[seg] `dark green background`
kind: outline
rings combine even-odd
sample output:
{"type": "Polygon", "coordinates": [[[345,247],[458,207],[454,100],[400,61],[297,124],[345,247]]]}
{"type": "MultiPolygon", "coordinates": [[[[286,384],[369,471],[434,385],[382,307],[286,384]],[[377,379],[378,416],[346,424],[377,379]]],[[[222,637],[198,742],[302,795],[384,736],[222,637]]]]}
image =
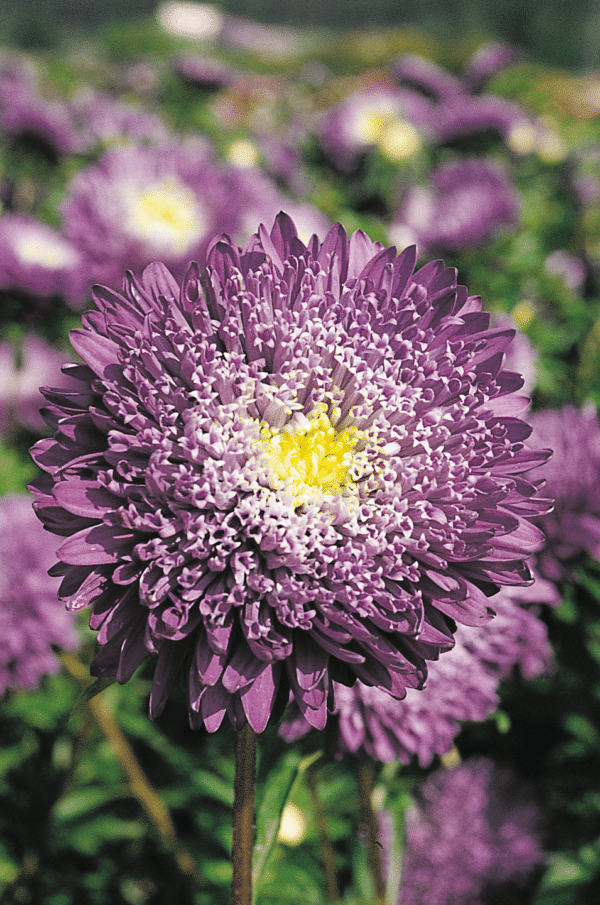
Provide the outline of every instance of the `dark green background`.
{"type": "MultiPolygon", "coordinates": [[[[575,69],[600,67],[600,0],[489,0],[483,4],[475,0],[381,0],[242,0],[225,0],[218,4],[222,9],[266,22],[323,26],[330,28],[417,24],[438,35],[454,37],[467,33],[496,36],[519,44],[535,59],[546,63],[575,69]]],[[[155,0],[19,0],[0,0],[0,40],[23,45],[52,44],[66,35],[73,37],[90,32],[115,19],[134,19],[152,15],[157,5],[155,0]]]]}

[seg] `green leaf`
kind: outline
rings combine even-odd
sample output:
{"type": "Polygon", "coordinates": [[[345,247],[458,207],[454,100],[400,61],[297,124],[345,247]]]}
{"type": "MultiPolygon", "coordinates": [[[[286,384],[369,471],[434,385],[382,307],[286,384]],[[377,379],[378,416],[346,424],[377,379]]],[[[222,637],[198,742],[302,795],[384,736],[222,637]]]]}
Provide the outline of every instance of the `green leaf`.
{"type": "Polygon", "coordinates": [[[265,790],[256,819],[256,838],[254,850],[252,882],[255,896],[260,888],[266,863],[276,842],[283,811],[295,785],[301,778],[309,767],[322,755],[321,751],[303,758],[298,752],[290,750],[268,775],[265,785],[265,790]]]}

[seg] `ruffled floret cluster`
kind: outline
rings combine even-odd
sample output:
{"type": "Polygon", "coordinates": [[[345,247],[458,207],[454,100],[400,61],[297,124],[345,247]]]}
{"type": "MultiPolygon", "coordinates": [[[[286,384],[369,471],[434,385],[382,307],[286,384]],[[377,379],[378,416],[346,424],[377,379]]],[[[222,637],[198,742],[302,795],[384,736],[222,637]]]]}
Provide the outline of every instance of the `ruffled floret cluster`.
{"type": "Polygon", "coordinates": [[[8,496],[0,499],[0,696],[10,688],[34,689],[43,675],[59,673],[61,665],[54,648],[74,649],[79,643],[73,616],[57,598],[58,579],[49,577],[48,570],[55,561],[57,541],[43,530],[32,509],[30,499],[25,496],[8,496]]]}
{"type": "Polygon", "coordinates": [[[263,227],[240,249],[224,236],[210,246],[204,271],[193,264],[180,285],[163,265],[151,265],[139,280],[128,276],[122,293],[97,288],[96,306],[71,339],[84,363],[68,369],[81,385],[74,393],[47,391],[47,419],[56,435],[35,445],[33,456],[45,473],[35,484],[38,514],[50,530],[67,537],[58,550],[61,593],[72,609],[92,605],[91,625],[103,646],[92,664],[93,674],[126,681],[149,655],[157,657],[149,711],[158,716],[179,673],[185,673],[191,725],[215,731],[227,711],[233,723],[263,731],[273,711],[292,695],[311,726],[325,726],[333,681],[351,685],[356,679],[400,697],[424,684],[428,662],[453,645],[455,622],[477,627],[491,618],[494,604],[487,597],[499,587],[530,582],[526,558],[543,537],[529,519],[548,508],[528,472],[548,456],[525,445],[530,429],[518,416],[528,404],[518,393],[522,378],[503,369],[503,356],[514,331],[489,328],[489,316],[440,261],[415,271],[416,249],[385,248],[358,232],[349,238],[338,224],[321,240],[300,241],[290,218],[281,214],[270,233],[263,227]]]}
{"type": "Polygon", "coordinates": [[[589,403],[580,409],[568,404],[559,409],[549,409],[532,414],[531,421],[533,428],[531,443],[539,448],[548,446],[554,450],[553,456],[540,471],[547,483],[547,491],[556,501],[552,511],[538,521],[547,538],[546,546],[536,557],[538,569],[550,582],[570,578],[575,558],[584,553],[600,560],[600,424],[595,406],[589,403]]]}
{"type": "Polygon", "coordinates": [[[504,901],[502,889],[510,884],[513,891],[524,885],[543,860],[541,814],[529,791],[508,768],[499,767],[487,759],[473,759],[451,770],[437,770],[419,790],[417,806],[406,813],[406,838],[399,905],[479,905],[484,901],[504,901]]]}

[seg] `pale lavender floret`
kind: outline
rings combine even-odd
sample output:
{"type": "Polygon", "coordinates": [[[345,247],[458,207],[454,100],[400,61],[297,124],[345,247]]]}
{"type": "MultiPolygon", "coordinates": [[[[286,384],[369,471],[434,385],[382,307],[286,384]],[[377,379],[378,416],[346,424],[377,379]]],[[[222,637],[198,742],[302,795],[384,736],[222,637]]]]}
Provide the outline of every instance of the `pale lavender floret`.
{"type": "MultiPolygon", "coordinates": [[[[459,626],[455,634],[455,647],[429,666],[427,683],[423,690],[408,689],[405,699],[398,701],[379,688],[368,687],[359,681],[351,688],[335,686],[336,718],[330,738],[331,753],[338,757],[348,754],[370,757],[381,762],[389,762],[397,759],[407,765],[415,755],[422,766],[427,767],[436,755],[447,754],[464,721],[481,722],[497,709],[499,684],[517,669],[525,678],[532,679],[548,672],[554,662],[545,624],[539,617],[539,604],[556,604],[559,596],[554,586],[538,577],[530,588],[504,588],[489,601],[497,613],[491,623],[472,628],[459,626]]],[[[307,733],[310,727],[292,707],[279,733],[289,742],[307,733]]]]}
{"type": "Polygon", "coordinates": [[[64,231],[84,259],[90,284],[99,282],[118,286],[126,268],[138,273],[149,263],[161,257],[181,279],[191,260],[203,261],[209,241],[221,231],[235,234],[239,229],[245,198],[240,192],[242,178],[238,173],[217,167],[209,141],[194,138],[180,143],[175,139],[152,146],[132,145],[106,151],[97,164],[90,165],[77,173],[68,187],[63,209],[64,231]]]}
{"type": "Polygon", "coordinates": [[[528,789],[520,783],[509,769],[484,758],[471,760],[451,770],[440,769],[427,779],[418,792],[418,803],[406,813],[406,831],[401,890],[398,905],[480,905],[488,892],[499,894],[504,885],[524,886],[543,859],[541,814],[528,789]]]}
{"type": "Polygon", "coordinates": [[[373,148],[374,142],[368,131],[366,135],[360,125],[364,117],[372,116],[385,122],[406,121],[425,135],[431,129],[434,106],[430,100],[414,90],[384,86],[373,86],[353,93],[324,115],[320,124],[318,138],[320,146],[335,165],[342,170],[351,170],[357,166],[364,154],[373,148]]]}
{"type": "Polygon", "coordinates": [[[61,666],[53,647],[73,649],[79,644],[73,616],[57,598],[59,580],[48,575],[48,570],[55,560],[57,540],[43,530],[33,511],[30,498],[26,496],[7,496],[0,499],[0,697],[10,688],[34,689],[44,675],[58,673],[61,666]]]}
{"type": "Polygon", "coordinates": [[[546,490],[555,500],[554,510],[537,520],[547,539],[546,545],[536,557],[537,566],[541,574],[551,582],[569,578],[572,572],[572,561],[584,552],[600,560],[600,425],[594,404],[588,403],[581,409],[570,406],[533,413],[530,418],[533,429],[531,443],[539,449],[549,444],[554,454],[539,472],[546,481],[546,490]]]}
{"type": "Polygon", "coordinates": [[[57,230],[27,214],[21,213],[8,213],[0,218],[0,291],[23,293],[31,296],[34,305],[43,306],[49,298],[57,296],[66,300],[71,307],[81,308],[88,299],[86,294],[87,280],[83,261],[75,245],[57,230]]]}
{"type": "Polygon", "coordinates": [[[204,271],[192,264],[181,286],[161,263],[149,266],[139,281],[128,275],[122,294],[97,287],[96,306],[72,334],[72,344],[85,363],[68,370],[81,384],[80,392],[47,391],[47,421],[57,434],[35,445],[33,457],[45,473],[35,484],[38,514],[49,529],[64,536],[55,573],[64,576],[60,593],[74,610],[92,603],[91,625],[103,646],[92,664],[92,673],[126,682],[146,657],[157,655],[149,712],[159,715],[182,667],[187,671],[190,724],[216,731],[227,711],[234,724],[263,731],[277,702],[287,703],[290,690],[307,720],[318,729],[326,724],[331,683],[361,680],[399,697],[425,681],[427,662],[452,645],[452,620],[472,627],[487,622],[492,612],[488,597],[498,586],[527,584],[531,576],[525,560],[543,537],[529,520],[549,505],[526,474],[548,456],[525,445],[530,428],[518,417],[528,402],[517,394],[522,381],[501,367],[514,331],[492,330],[478,300],[456,283],[456,271],[436,261],[415,272],[416,248],[398,255],[358,232],[349,238],[338,223],[323,240],[299,241],[292,220],[282,213],[269,233],[263,226],[240,250],[226,236],[212,242],[204,271]],[[355,435],[356,449],[345,454],[349,473],[331,491],[307,488],[297,497],[289,478],[276,476],[263,439],[279,431],[306,431],[317,414],[329,422],[336,443],[355,435]]]}
{"type": "Polygon", "coordinates": [[[39,389],[40,385],[55,385],[73,388],[74,383],[61,373],[61,368],[67,361],[67,355],[50,346],[40,337],[33,334],[27,334],[17,350],[8,340],[0,340],[0,436],[10,436],[18,426],[41,434],[46,428],[40,410],[45,403],[39,389]]]}
{"type": "Polygon", "coordinates": [[[143,110],[139,106],[116,99],[109,95],[100,91],[88,89],[80,91],[71,101],[70,108],[78,138],[78,153],[88,153],[95,150],[100,146],[118,145],[127,142],[154,143],[167,141],[169,133],[164,121],[156,114],[143,110]]]}
{"type": "Polygon", "coordinates": [[[423,251],[457,251],[486,243],[502,229],[516,224],[520,209],[520,199],[516,188],[501,165],[491,159],[476,157],[468,157],[439,166],[431,175],[431,187],[417,186],[409,188],[388,231],[391,238],[401,244],[416,242],[423,251]]]}
{"type": "Polygon", "coordinates": [[[579,256],[564,249],[558,249],[548,255],[543,264],[547,270],[562,278],[566,286],[574,292],[580,295],[583,291],[588,277],[588,270],[585,261],[579,256]]]}

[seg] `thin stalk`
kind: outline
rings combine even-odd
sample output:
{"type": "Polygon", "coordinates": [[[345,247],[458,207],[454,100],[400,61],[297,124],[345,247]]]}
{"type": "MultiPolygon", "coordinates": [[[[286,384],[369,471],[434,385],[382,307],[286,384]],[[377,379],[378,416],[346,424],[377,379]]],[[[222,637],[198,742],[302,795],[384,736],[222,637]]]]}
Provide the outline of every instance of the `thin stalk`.
{"type": "Polygon", "coordinates": [[[319,794],[316,779],[316,771],[310,766],[306,774],[306,782],[311,795],[319,837],[321,859],[326,881],[327,901],[333,903],[340,901],[340,894],[337,879],[337,874],[334,849],[328,834],[323,804],[319,794]]]}
{"type": "Polygon", "coordinates": [[[254,795],[256,764],[256,736],[250,725],[247,723],[242,729],[236,731],[235,746],[235,771],[234,784],[232,864],[233,868],[231,901],[232,905],[252,905],[252,861],[254,841],[254,795]]]}
{"type": "MultiPolygon", "coordinates": [[[[102,696],[98,695],[87,701],[87,706],[117,759],[128,782],[132,795],[136,798],[164,844],[171,852],[180,870],[198,885],[203,885],[191,856],[182,848],[177,839],[175,828],[168,809],[163,800],[150,784],[142,770],[129,743],[122,731],[115,717],[102,696]]],[[[62,663],[69,673],[84,686],[90,677],[88,670],[75,654],[64,650],[61,655],[62,663]]]]}
{"type": "Polygon", "coordinates": [[[378,838],[379,832],[377,817],[372,802],[373,782],[372,765],[367,761],[360,761],[357,770],[357,781],[362,821],[367,834],[367,849],[368,861],[374,889],[374,905],[386,905],[386,886],[383,867],[382,848],[378,838]]]}

